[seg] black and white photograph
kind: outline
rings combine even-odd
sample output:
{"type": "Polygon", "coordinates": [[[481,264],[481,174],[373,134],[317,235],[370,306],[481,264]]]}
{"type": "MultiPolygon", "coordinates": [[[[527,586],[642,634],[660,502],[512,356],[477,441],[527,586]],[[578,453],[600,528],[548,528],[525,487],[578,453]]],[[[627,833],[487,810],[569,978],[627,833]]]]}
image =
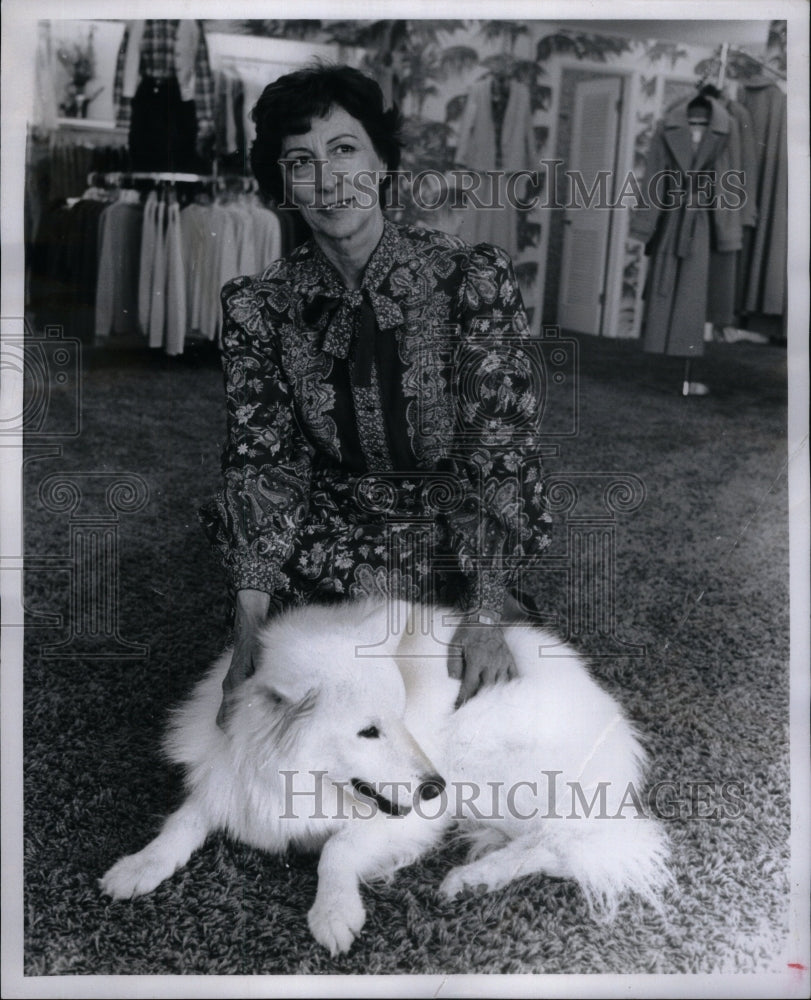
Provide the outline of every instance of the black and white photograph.
{"type": "Polygon", "coordinates": [[[804,2],[467,2],[136,2],[129,4],[7,0],[2,7],[2,527],[2,993],[3,997],[308,996],[807,997],[811,991],[809,823],[809,6],[804,2]]]}

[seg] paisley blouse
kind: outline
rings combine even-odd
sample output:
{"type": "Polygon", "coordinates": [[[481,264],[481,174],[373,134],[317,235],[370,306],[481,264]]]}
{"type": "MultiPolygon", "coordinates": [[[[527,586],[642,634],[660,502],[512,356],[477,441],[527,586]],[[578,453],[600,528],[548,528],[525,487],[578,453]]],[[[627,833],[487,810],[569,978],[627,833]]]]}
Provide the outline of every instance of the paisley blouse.
{"type": "Polygon", "coordinates": [[[385,222],[383,236],[367,264],[359,290],[347,290],[335,269],[312,239],[256,276],[236,278],[224,287],[222,344],[227,406],[227,438],[223,455],[224,488],[201,512],[204,528],[222,554],[232,589],[251,588],[269,593],[280,606],[321,596],[393,592],[415,597],[437,592],[441,580],[456,577],[459,598],[469,610],[498,612],[523,560],[540,552],[550,541],[540,458],[540,420],[544,403],[542,362],[532,340],[510,258],[486,243],[472,247],[454,236],[385,222]]]}

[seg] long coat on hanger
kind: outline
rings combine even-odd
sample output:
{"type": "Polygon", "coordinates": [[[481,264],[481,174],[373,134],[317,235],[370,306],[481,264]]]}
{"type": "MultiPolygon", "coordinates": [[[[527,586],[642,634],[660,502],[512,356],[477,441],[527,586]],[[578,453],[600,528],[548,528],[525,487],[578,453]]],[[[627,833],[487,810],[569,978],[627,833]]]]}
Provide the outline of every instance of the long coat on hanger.
{"type": "Polygon", "coordinates": [[[687,171],[713,171],[717,180],[728,170],[740,170],[741,165],[730,140],[732,131],[730,116],[719,101],[708,97],[712,109],[709,122],[697,147],[693,146],[686,100],[668,111],[654,134],[647,159],[644,205],[634,209],[629,235],[643,241],[651,258],[646,285],[646,311],[644,329],[645,351],[685,357],[697,357],[703,353],[709,267],[711,248],[721,251],[740,250],[742,238],[741,207],[731,207],[719,182],[714,185],[715,199],[696,198],[687,171]],[[652,179],[663,170],[671,172],[657,184],[652,179]],[[663,207],[668,198],[682,207],[670,209],[663,207]],[[666,194],[664,198],[650,199],[648,190],[666,194]]]}
{"type": "Polygon", "coordinates": [[[458,164],[480,174],[483,184],[477,193],[482,202],[496,204],[493,208],[470,206],[458,235],[471,243],[488,242],[499,246],[512,256],[518,253],[517,219],[516,210],[509,205],[507,177],[522,170],[536,169],[529,88],[525,84],[512,80],[501,127],[501,163],[497,162],[496,124],[493,117],[490,77],[473,86],[466,102],[458,128],[459,137],[454,159],[458,164]],[[485,174],[498,171],[489,178],[485,174]]]}
{"type": "Polygon", "coordinates": [[[742,102],[751,114],[757,157],[757,195],[758,219],[752,243],[744,257],[745,297],[743,302],[744,312],[781,315],[786,307],[786,272],[788,235],[787,160],[787,96],[772,82],[763,78],[746,81],[742,102]]]}
{"type": "MultiPolygon", "coordinates": [[[[747,229],[750,233],[757,217],[756,202],[754,139],[752,133],[751,117],[745,107],[734,102],[721,99],[730,117],[729,149],[731,162],[737,162],[742,172],[740,182],[745,200],[740,211],[741,224],[743,228],[742,239],[745,245],[747,229]]],[[[738,269],[742,251],[721,251],[714,244],[711,248],[708,278],[708,296],[706,320],[718,326],[724,327],[737,324],[736,300],[739,293],[738,269]]]]}

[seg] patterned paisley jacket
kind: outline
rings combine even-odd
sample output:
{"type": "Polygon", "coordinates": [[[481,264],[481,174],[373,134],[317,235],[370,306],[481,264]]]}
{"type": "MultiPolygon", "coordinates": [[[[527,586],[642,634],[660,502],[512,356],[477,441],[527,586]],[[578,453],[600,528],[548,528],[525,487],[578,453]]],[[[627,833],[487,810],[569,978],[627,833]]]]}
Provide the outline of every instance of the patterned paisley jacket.
{"type": "Polygon", "coordinates": [[[542,362],[530,332],[509,256],[491,245],[470,246],[447,234],[386,223],[358,290],[350,291],[312,239],[256,277],[238,277],[223,288],[223,358],[227,403],[227,439],[223,455],[224,488],[200,514],[208,535],[222,553],[232,588],[253,588],[299,601],[318,593],[363,593],[362,578],[393,557],[381,538],[416,524],[429,531],[431,571],[460,572],[468,608],[499,611],[520,560],[539,554],[549,541],[539,448],[544,389],[542,362]]]}

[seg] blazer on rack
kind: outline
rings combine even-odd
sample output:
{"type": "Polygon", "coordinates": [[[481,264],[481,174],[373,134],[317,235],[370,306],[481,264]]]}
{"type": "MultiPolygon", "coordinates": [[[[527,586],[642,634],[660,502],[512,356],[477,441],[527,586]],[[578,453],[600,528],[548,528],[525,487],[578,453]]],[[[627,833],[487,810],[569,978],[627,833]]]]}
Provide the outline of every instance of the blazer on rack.
{"type": "Polygon", "coordinates": [[[693,145],[686,101],[668,110],[653,137],[647,159],[644,204],[633,211],[629,234],[644,242],[651,259],[646,286],[646,309],[643,346],[649,351],[687,357],[703,354],[703,334],[707,308],[707,290],[711,248],[722,252],[740,250],[742,243],[742,217],[745,201],[733,207],[732,191],[727,201],[721,179],[726,172],[742,170],[739,134],[722,102],[708,97],[711,109],[709,122],[697,147],[693,145]],[[691,191],[690,172],[711,171],[715,175],[714,198],[708,208],[706,200],[699,204],[691,191]],[[667,209],[662,199],[649,197],[650,191],[657,191],[681,206],[667,209]],[[655,185],[654,177],[666,170],[670,175],[655,185]]]}
{"type": "Polygon", "coordinates": [[[509,204],[507,178],[510,174],[536,168],[530,97],[527,85],[511,80],[509,95],[501,124],[501,163],[497,162],[496,124],[493,117],[490,77],[473,86],[468,98],[458,127],[458,142],[454,158],[457,163],[480,174],[503,169],[482,186],[479,196],[485,204],[494,203],[495,208],[469,206],[458,234],[471,243],[487,242],[500,246],[512,256],[518,254],[518,222],[516,212],[509,204]]]}
{"type": "Polygon", "coordinates": [[[772,81],[759,77],[746,82],[741,100],[751,115],[756,154],[756,191],[758,219],[751,246],[747,246],[742,263],[745,292],[743,305],[746,312],[779,315],[785,312],[786,300],[786,273],[788,236],[787,151],[787,97],[772,81]]]}
{"type": "Polygon", "coordinates": [[[455,154],[456,162],[475,171],[495,170],[500,165],[509,173],[536,167],[529,91],[526,85],[517,81],[511,81],[509,94],[501,129],[502,164],[496,164],[496,135],[491,102],[491,81],[489,77],[473,87],[467,99],[458,128],[458,142],[455,154]]]}

